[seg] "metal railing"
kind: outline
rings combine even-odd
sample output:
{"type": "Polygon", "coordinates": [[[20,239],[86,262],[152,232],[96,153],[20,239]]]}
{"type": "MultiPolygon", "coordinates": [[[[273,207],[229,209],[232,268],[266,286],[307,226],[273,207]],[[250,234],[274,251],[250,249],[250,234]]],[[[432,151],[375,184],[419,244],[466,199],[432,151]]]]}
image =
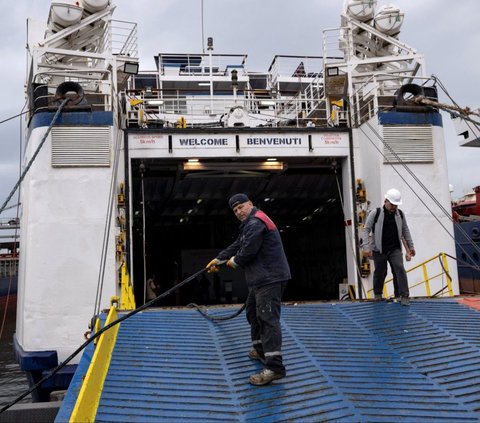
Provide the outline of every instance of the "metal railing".
{"type": "MultiPolygon", "coordinates": [[[[120,325],[118,324],[101,334],[97,344],[89,367],[81,386],[79,394],[70,418],[70,422],[81,422],[94,421],[96,414],[105,379],[107,374],[113,350],[120,325]]],[[[117,313],[115,307],[112,306],[105,322],[105,326],[117,320],[117,313]]],[[[99,329],[99,325],[95,326],[99,329]]]]}
{"type": "Polygon", "coordinates": [[[247,74],[246,66],[247,56],[242,54],[166,54],[162,53],[158,55],[158,66],[160,75],[167,78],[170,76],[207,76],[211,75],[216,76],[223,76],[230,78],[232,69],[237,70],[239,78],[247,74]]]}
{"type": "Polygon", "coordinates": [[[273,60],[268,70],[272,87],[276,85],[281,80],[287,78],[298,78],[307,83],[313,79],[317,78],[322,76],[323,68],[323,56],[300,56],[276,55],[273,60]]]}
{"type": "MultiPolygon", "coordinates": [[[[411,273],[417,270],[421,270],[421,272],[423,279],[409,284],[409,289],[411,290],[420,286],[424,285],[425,297],[435,297],[441,295],[446,289],[448,292],[448,296],[453,297],[454,295],[452,285],[452,279],[450,275],[448,262],[446,253],[441,252],[429,259],[407,270],[406,269],[407,274],[411,273]],[[443,278],[442,283],[442,288],[432,294],[431,287],[431,282],[439,278],[443,278]],[[439,260],[441,269],[439,272],[436,268],[434,272],[429,273],[427,265],[431,264],[439,260]]],[[[393,277],[386,280],[384,284],[383,293],[384,298],[393,298],[393,293],[389,295],[390,289],[393,291],[393,277]]],[[[367,298],[373,298],[373,289],[367,290],[367,298]]]]}
{"type": "Polygon", "coordinates": [[[264,119],[271,122],[275,126],[294,123],[299,127],[305,127],[312,123],[319,127],[326,126],[326,111],[324,103],[322,103],[323,86],[309,86],[307,91],[298,93],[294,98],[264,98],[256,96],[255,90],[244,90],[235,97],[226,95],[220,95],[212,97],[205,95],[195,95],[155,90],[147,97],[144,92],[134,93],[127,92],[127,100],[130,104],[127,118],[129,123],[136,124],[141,117],[147,125],[149,121],[162,120],[168,126],[176,123],[179,116],[183,116],[187,119],[187,123],[198,122],[210,122],[220,124],[219,116],[226,116],[233,107],[241,107],[249,114],[252,119],[264,119]],[[320,112],[321,117],[312,116],[312,112],[320,112]]]}
{"type": "Polygon", "coordinates": [[[131,282],[127,267],[125,262],[123,261],[121,266],[120,283],[121,287],[120,302],[119,307],[123,310],[135,310],[136,306],[132,282],[131,282]]]}
{"type": "Polygon", "coordinates": [[[70,72],[66,71],[59,72],[44,72],[37,74],[37,78],[41,80],[43,75],[47,75],[62,82],[56,83],[45,83],[37,85],[31,94],[30,114],[42,111],[52,111],[52,107],[58,107],[59,100],[55,96],[56,89],[60,83],[70,81],[78,83],[82,87],[87,103],[85,106],[90,106],[92,110],[109,111],[113,110],[111,72],[104,70],[95,72],[91,70],[70,72]],[[96,76],[91,75],[96,72],[96,76]]]}
{"type": "Polygon", "coordinates": [[[330,28],[323,30],[323,48],[325,64],[344,63],[348,57],[349,47],[353,43],[349,29],[345,27],[339,28],[330,28]]]}
{"type": "Polygon", "coordinates": [[[396,98],[398,90],[403,84],[416,84],[420,86],[424,86],[433,79],[425,77],[406,75],[393,75],[389,73],[377,73],[364,80],[354,84],[354,91],[350,97],[352,118],[352,125],[357,127],[370,119],[381,111],[388,111],[395,107],[394,99],[396,98]]]}
{"type": "Polygon", "coordinates": [[[7,278],[14,277],[18,275],[18,267],[19,263],[18,256],[17,254],[15,258],[6,257],[4,258],[2,254],[0,254],[0,278],[7,278]]]}
{"type": "Polygon", "coordinates": [[[134,58],[138,58],[138,43],[137,24],[132,22],[117,20],[112,20],[110,30],[110,46],[112,54],[122,56],[134,58]]]}

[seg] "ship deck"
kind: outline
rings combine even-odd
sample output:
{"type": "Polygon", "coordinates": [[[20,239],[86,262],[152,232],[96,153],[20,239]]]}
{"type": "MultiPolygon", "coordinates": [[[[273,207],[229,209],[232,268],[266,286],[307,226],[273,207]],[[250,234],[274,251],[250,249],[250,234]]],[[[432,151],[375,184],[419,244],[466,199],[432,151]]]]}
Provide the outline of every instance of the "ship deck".
{"type": "MultiPolygon", "coordinates": [[[[288,373],[285,378],[263,387],[256,387],[248,384],[248,376],[261,370],[261,364],[248,359],[249,329],[244,314],[231,320],[214,322],[206,319],[193,309],[151,309],[135,315],[121,323],[96,415],[96,422],[202,421],[273,422],[285,421],[386,422],[437,422],[480,421],[480,311],[453,298],[413,300],[409,308],[394,302],[343,301],[339,302],[286,304],[282,310],[282,324],[284,339],[284,360],[288,373]]],[[[56,421],[68,421],[94,347],[88,346],[64,400],[56,421]]],[[[231,307],[211,308],[209,314],[228,316],[239,308],[231,307]]]]}

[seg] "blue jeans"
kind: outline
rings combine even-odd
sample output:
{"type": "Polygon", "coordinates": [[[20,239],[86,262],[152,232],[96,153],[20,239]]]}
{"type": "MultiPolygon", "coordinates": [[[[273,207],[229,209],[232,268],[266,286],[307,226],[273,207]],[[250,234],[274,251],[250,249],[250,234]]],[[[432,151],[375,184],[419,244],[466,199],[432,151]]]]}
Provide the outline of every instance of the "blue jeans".
{"type": "Polygon", "coordinates": [[[384,254],[374,251],[373,254],[373,259],[375,267],[373,278],[374,295],[381,295],[383,291],[383,287],[387,271],[387,263],[390,264],[392,272],[395,276],[397,283],[399,293],[401,297],[409,297],[408,281],[405,269],[403,263],[403,255],[401,249],[395,249],[384,254]]]}
{"type": "Polygon", "coordinates": [[[265,358],[265,367],[284,376],[286,372],[283,362],[281,349],[282,345],[282,335],[280,322],[281,306],[281,298],[285,289],[287,282],[283,282],[278,282],[263,286],[249,288],[249,293],[246,302],[246,316],[251,328],[251,338],[253,346],[260,356],[265,358]]]}

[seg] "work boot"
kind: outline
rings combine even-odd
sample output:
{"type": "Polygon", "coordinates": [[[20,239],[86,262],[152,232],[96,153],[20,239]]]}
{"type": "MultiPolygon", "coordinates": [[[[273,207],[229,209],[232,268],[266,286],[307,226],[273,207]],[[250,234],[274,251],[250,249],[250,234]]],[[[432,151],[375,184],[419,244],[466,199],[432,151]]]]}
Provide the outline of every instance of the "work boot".
{"type": "Polygon", "coordinates": [[[410,301],[409,297],[401,297],[400,302],[401,305],[404,306],[410,306],[410,301]]]}
{"type": "Polygon", "coordinates": [[[265,362],[265,358],[260,355],[256,349],[252,349],[248,354],[248,357],[253,360],[257,360],[263,363],[265,362]]]}
{"type": "Polygon", "coordinates": [[[284,375],[275,372],[269,369],[264,368],[259,374],[255,374],[251,376],[249,380],[252,385],[254,385],[259,386],[268,384],[274,380],[279,379],[284,377],[284,375]]]}

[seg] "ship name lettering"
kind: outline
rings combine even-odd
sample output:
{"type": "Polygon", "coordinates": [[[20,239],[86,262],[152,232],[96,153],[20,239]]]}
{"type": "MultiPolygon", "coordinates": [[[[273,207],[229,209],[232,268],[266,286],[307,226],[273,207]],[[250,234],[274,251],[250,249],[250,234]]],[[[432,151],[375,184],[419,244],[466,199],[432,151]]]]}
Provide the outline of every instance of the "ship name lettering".
{"type": "Polygon", "coordinates": [[[260,146],[265,145],[302,145],[302,139],[298,137],[291,137],[281,138],[275,137],[273,138],[247,138],[247,145],[256,145],[260,146]]]}

